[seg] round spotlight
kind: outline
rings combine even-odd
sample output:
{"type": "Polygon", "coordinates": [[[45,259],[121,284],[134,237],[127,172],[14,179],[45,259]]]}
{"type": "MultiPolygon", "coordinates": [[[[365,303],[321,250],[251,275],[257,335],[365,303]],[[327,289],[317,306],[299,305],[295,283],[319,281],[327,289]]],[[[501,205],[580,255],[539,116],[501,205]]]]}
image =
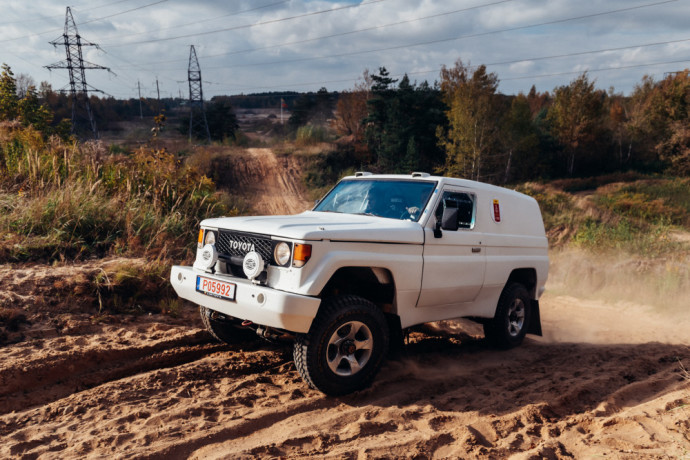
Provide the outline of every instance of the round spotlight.
{"type": "Polygon", "coordinates": [[[253,280],[263,271],[264,267],[264,262],[261,256],[257,252],[251,251],[245,255],[243,262],[243,270],[248,279],[253,280]]]}
{"type": "Polygon", "coordinates": [[[195,265],[197,265],[205,268],[209,268],[213,267],[216,263],[218,259],[218,254],[214,246],[210,244],[206,244],[201,250],[197,252],[197,256],[195,265]]]}

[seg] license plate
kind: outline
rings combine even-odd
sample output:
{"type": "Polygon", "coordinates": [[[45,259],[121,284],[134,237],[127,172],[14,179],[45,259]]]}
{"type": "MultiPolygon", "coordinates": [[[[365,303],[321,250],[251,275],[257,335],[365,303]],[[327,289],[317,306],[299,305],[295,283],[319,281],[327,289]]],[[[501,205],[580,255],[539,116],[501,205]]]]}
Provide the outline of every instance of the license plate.
{"type": "Polygon", "coordinates": [[[196,290],[207,295],[226,300],[235,300],[236,284],[232,283],[216,280],[200,276],[197,276],[196,285],[196,290]]]}

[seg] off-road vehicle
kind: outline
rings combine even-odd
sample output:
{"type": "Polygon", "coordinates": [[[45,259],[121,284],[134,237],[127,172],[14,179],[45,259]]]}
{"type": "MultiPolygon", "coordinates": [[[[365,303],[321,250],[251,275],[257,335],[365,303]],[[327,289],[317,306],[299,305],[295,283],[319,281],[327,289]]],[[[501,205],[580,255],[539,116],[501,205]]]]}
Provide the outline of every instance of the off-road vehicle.
{"type": "Polygon", "coordinates": [[[543,291],[548,271],[547,241],[538,204],[533,198],[507,189],[473,181],[414,173],[410,175],[378,175],[362,172],[342,179],[311,211],[289,216],[243,217],[208,219],[201,222],[196,259],[192,267],[173,266],[170,280],[178,295],[199,305],[203,322],[213,336],[230,344],[257,334],[269,339],[293,339],[295,365],[309,385],[331,395],[345,394],[367,387],[383,364],[390,345],[401,343],[404,329],[427,322],[466,317],[482,324],[488,341],[505,348],[520,345],[526,333],[541,334],[538,300],[543,291]]]}

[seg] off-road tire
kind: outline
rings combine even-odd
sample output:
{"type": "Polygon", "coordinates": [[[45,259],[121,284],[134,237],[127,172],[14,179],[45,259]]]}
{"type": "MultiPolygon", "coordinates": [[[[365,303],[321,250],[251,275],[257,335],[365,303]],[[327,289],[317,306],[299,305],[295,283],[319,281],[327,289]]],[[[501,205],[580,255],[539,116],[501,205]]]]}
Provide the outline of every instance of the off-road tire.
{"type": "Polygon", "coordinates": [[[252,341],[258,339],[256,332],[250,328],[242,327],[240,322],[237,319],[223,315],[200,305],[199,310],[202,322],[208,332],[217,340],[229,344],[234,344],[252,341]]]}
{"type": "Polygon", "coordinates": [[[485,336],[489,343],[500,348],[507,349],[515,347],[521,344],[529,328],[532,315],[531,300],[527,290],[521,283],[509,283],[503,290],[498,302],[496,312],[494,318],[484,323],[484,330],[485,336]]]}
{"type": "Polygon", "coordinates": [[[295,365],[301,376],[311,387],[331,396],[343,395],[363,389],[370,385],[381,367],[387,355],[389,343],[389,333],[387,321],[382,311],[371,302],[358,296],[348,295],[327,300],[314,319],[308,334],[297,334],[293,351],[295,365]],[[336,334],[343,331],[347,332],[348,328],[358,327],[371,340],[371,344],[364,338],[353,339],[354,343],[349,345],[354,348],[366,342],[369,351],[360,349],[347,355],[356,359],[357,353],[364,352],[364,364],[356,370],[350,366],[351,375],[339,375],[336,371],[347,373],[350,365],[346,357],[341,357],[340,346],[333,343],[336,334]],[[339,368],[335,371],[330,366],[337,366],[336,360],[344,360],[344,369],[339,368]],[[333,358],[334,348],[338,350],[333,358]]]}

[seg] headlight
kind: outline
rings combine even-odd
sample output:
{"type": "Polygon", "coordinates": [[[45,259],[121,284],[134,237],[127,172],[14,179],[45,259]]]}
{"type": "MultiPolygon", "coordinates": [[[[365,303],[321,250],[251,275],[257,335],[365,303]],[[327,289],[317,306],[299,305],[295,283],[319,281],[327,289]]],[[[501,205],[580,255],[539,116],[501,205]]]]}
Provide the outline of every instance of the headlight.
{"type": "Polygon", "coordinates": [[[207,230],[206,233],[204,243],[206,245],[211,245],[215,244],[216,240],[215,232],[207,230]]]}
{"type": "Polygon", "coordinates": [[[281,266],[285,266],[289,263],[291,254],[290,246],[285,242],[280,242],[275,246],[274,251],[274,259],[277,264],[281,266]]]}

